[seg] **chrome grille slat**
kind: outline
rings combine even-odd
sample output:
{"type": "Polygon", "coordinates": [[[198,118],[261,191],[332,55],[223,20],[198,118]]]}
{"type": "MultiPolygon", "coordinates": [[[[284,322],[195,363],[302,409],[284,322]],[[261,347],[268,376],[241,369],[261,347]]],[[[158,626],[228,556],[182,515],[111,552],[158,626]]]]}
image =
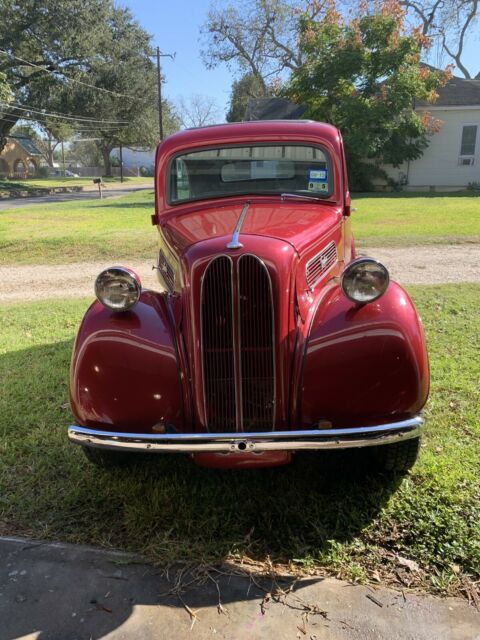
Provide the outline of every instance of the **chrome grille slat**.
{"type": "Polygon", "coordinates": [[[269,274],[264,264],[257,257],[247,254],[240,258],[238,264],[238,290],[239,304],[238,308],[240,349],[242,427],[244,431],[268,431],[273,429],[275,404],[275,361],[272,288],[269,274]]]}
{"type": "Polygon", "coordinates": [[[175,287],[175,273],[173,268],[168,261],[163,251],[159,250],[158,268],[166,285],[170,292],[173,292],[175,287]]]}
{"type": "Polygon", "coordinates": [[[322,276],[336,263],[338,258],[336,245],[334,241],[332,241],[309,261],[306,266],[306,279],[309,287],[313,288],[322,276]]]}
{"type": "Polygon", "coordinates": [[[213,432],[222,432],[227,428],[235,432],[236,426],[236,413],[234,355],[233,322],[232,291],[232,264],[230,259],[224,255],[211,261],[205,272],[202,287],[202,299],[201,303],[203,362],[203,377],[206,419],[209,430],[213,432]]]}

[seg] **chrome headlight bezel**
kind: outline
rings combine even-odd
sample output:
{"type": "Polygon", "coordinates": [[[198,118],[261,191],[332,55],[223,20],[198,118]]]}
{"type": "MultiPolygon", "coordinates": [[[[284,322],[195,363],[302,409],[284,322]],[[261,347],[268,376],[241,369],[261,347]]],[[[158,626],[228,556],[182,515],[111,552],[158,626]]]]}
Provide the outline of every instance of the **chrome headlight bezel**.
{"type": "Polygon", "coordinates": [[[95,281],[95,294],[97,298],[104,306],[112,311],[120,313],[125,312],[133,308],[138,301],[141,293],[141,281],[137,274],[132,270],[125,267],[113,266],[102,271],[97,277],[95,281]],[[111,291],[109,298],[107,286],[117,286],[117,292],[111,291]],[[119,301],[114,301],[116,292],[119,301]]]}
{"type": "Polygon", "coordinates": [[[382,296],[386,291],[389,285],[390,279],[388,270],[382,263],[372,258],[366,257],[362,257],[354,260],[348,264],[343,273],[341,279],[341,284],[342,290],[346,297],[353,302],[359,305],[367,304],[376,300],[382,296]],[[369,272],[372,274],[376,271],[381,277],[378,284],[379,286],[375,289],[375,293],[368,297],[356,294],[352,288],[352,284],[350,281],[356,274],[357,278],[362,272],[362,267],[364,273],[369,272]]]}

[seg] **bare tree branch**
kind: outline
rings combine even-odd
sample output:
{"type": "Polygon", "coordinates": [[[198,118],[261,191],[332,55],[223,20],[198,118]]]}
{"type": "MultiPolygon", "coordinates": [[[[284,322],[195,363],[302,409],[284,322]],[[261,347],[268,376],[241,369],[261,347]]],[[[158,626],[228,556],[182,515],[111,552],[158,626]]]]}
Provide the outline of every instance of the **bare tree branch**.
{"type": "Polygon", "coordinates": [[[176,114],[180,121],[182,127],[187,128],[200,127],[213,124],[219,121],[219,108],[216,99],[209,96],[197,94],[193,94],[187,97],[180,97],[176,104],[176,114]]]}
{"type": "Polygon", "coordinates": [[[203,29],[204,43],[202,54],[206,66],[212,68],[222,63],[236,66],[243,75],[248,70],[263,82],[274,74],[280,74],[286,70],[294,70],[301,65],[301,56],[298,45],[298,22],[301,12],[317,16],[325,6],[322,2],[313,4],[307,0],[248,0],[240,7],[232,3],[221,9],[211,9],[203,29]]]}
{"type": "Polygon", "coordinates": [[[446,35],[443,36],[443,47],[448,54],[455,62],[457,66],[468,79],[472,77],[469,72],[462,62],[462,56],[464,48],[465,35],[470,25],[477,16],[478,6],[478,0],[473,0],[470,12],[468,14],[461,30],[459,39],[458,39],[456,51],[451,50],[446,41],[446,35]]]}
{"type": "Polygon", "coordinates": [[[444,5],[443,0],[437,0],[432,7],[425,6],[420,3],[409,0],[401,0],[399,5],[407,9],[411,9],[419,18],[422,24],[422,34],[426,36],[429,35],[433,22],[438,12],[444,5]]]}
{"type": "Polygon", "coordinates": [[[420,27],[423,35],[429,38],[431,42],[437,41],[444,51],[453,61],[466,78],[471,78],[471,74],[467,68],[463,58],[465,50],[465,44],[468,33],[472,28],[478,17],[478,0],[399,0],[400,5],[406,10],[412,24],[420,27]]]}

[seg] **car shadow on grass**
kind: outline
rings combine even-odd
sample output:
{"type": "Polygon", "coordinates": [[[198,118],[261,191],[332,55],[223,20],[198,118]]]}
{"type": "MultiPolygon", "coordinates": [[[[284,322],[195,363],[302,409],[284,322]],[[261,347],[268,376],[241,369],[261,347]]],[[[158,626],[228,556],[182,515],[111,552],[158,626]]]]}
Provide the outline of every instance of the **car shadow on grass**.
{"type": "MultiPolygon", "coordinates": [[[[3,427],[4,452],[0,459],[1,533],[95,545],[145,554],[149,559],[164,566],[182,562],[191,567],[221,567],[229,559],[249,563],[258,570],[264,569],[272,580],[271,562],[288,565],[292,562],[303,568],[324,565],[331,569],[344,568],[348,560],[345,546],[351,544],[363,545],[361,533],[376,519],[401,479],[368,475],[368,459],[359,452],[302,453],[291,465],[272,469],[219,471],[196,467],[189,458],[172,454],[136,456],[131,466],[107,471],[94,466],[86,460],[80,448],[67,442],[66,428],[72,420],[67,404],[68,370],[72,341],[68,340],[0,355],[0,378],[4,379],[0,399],[0,422],[3,427]]],[[[218,604],[217,589],[200,589],[194,580],[190,588],[182,592],[182,598],[169,596],[168,606],[184,607],[182,600],[192,608],[218,604]]],[[[258,597],[258,589],[248,596],[244,588],[226,590],[224,604],[240,599],[258,597]]],[[[133,606],[127,602],[120,616],[112,616],[107,624],[112,630],[129,617],[133,606]]],[[[39,628],[35,619],[26,618],[20,636],[39,628]]]]}

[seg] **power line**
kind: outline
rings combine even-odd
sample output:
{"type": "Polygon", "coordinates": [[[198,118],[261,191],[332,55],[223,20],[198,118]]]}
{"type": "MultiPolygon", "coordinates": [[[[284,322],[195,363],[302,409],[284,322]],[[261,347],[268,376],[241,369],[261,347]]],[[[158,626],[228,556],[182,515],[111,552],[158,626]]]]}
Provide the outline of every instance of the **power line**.
{"type": "Polygon", "coordinates": [[[27,112],[39,114],[43,116],[83,122],[90,123],[88,122],[107,124],[130,124],[129,121],[109,120],[104,120],[92,118],[85,116],[75,116],[72,114],[67,114],[59,112],[48,112],[29,107],[18,105],[18,103],[0,103],[0,107],[5,111],[5,107],[27,112]]]}
{"type": "MultiPolygon", "coordinates": [[[[12,114],[9,114],[0,116],[2,120],[15,124],[21,121],[33,122],[42,125],[47,124],[41,120],[42,119],[20,115],[19,114],[18,118],[14,116],[12,118],[12,114]]],[[[101,126],[88,128],[76,127],[72,124],[71,126],[74,131],[97,131],[100,129],[106,131],[121,131],[122,127],[111,125],[101,126]]]]}
{"type": "Polygon", "coordinates": [[[105,88],[96,86],[70,77],[60,70],[51,70],[44,66],[38,65],[6,51],[0,48],[0,52],[7,56],[15,59],[34,68],[37,68],[52,75],[62,75],[67,81],[72,82],[100,91],[113,95],[117,97],[121,97],[136,101],[139,99],[128,94],[124,94],[109,90],[105,88]]]}
{"type": "MultiPolygon", "coordinates": [[[[72,130],[76,132],[91,131],[97,131],[101,130],[107,132],[122,131],[121,127],[116,127],[109,125],[111,126],[105,127],[79,128],[72,126],[72,130]]],[[[23,121],[35,123],[43,126],[46,124],[33,118],[21,117],[17,119],[8,117],[2,117],[2,120],[16,124],[23,121]]]]}
{"type": "MultiPolygon", "coordinates": [[[[7,120],[30,120],[36,122],[43,123],[48,122],[49,119],[48,115],[41,116],[40,114],[31,113],[29,109],[22,110],[22,113],[16,113],[8,112],[3,108],[3,114],[0,106],[0,119],[7,120]]],[[[115,121],[98,121],[98,126],[94,126],[96,121],[78,121],[73,120],[72,122],[64,122],[75,128],[75,123],[78,122],[78,127],[84,126],[88,127],[89,125],[93,128],[101,128],[103,123],[104,128],[113,127],[120,130],[129,123],[115,125],[115,121]]]]}
{"type": "MultiPolygon", "coordinates": [[[[80,123],[77,125],[73,122],[63,122],[58,121],[53,124],[65,124],[74,130],[117,130],[119,131],[125,129],[125,125],[104,124],[104,125],[99,124],[95,126],[94,123],[80,123]]],[[[26,121],[39,124],[45,128],[52,122],[48,120],[35,115],[29,116],[23,113],[18,115],[12,114],[0,114],[0,120],[15,123],[21,121],[26,121]]]]}

